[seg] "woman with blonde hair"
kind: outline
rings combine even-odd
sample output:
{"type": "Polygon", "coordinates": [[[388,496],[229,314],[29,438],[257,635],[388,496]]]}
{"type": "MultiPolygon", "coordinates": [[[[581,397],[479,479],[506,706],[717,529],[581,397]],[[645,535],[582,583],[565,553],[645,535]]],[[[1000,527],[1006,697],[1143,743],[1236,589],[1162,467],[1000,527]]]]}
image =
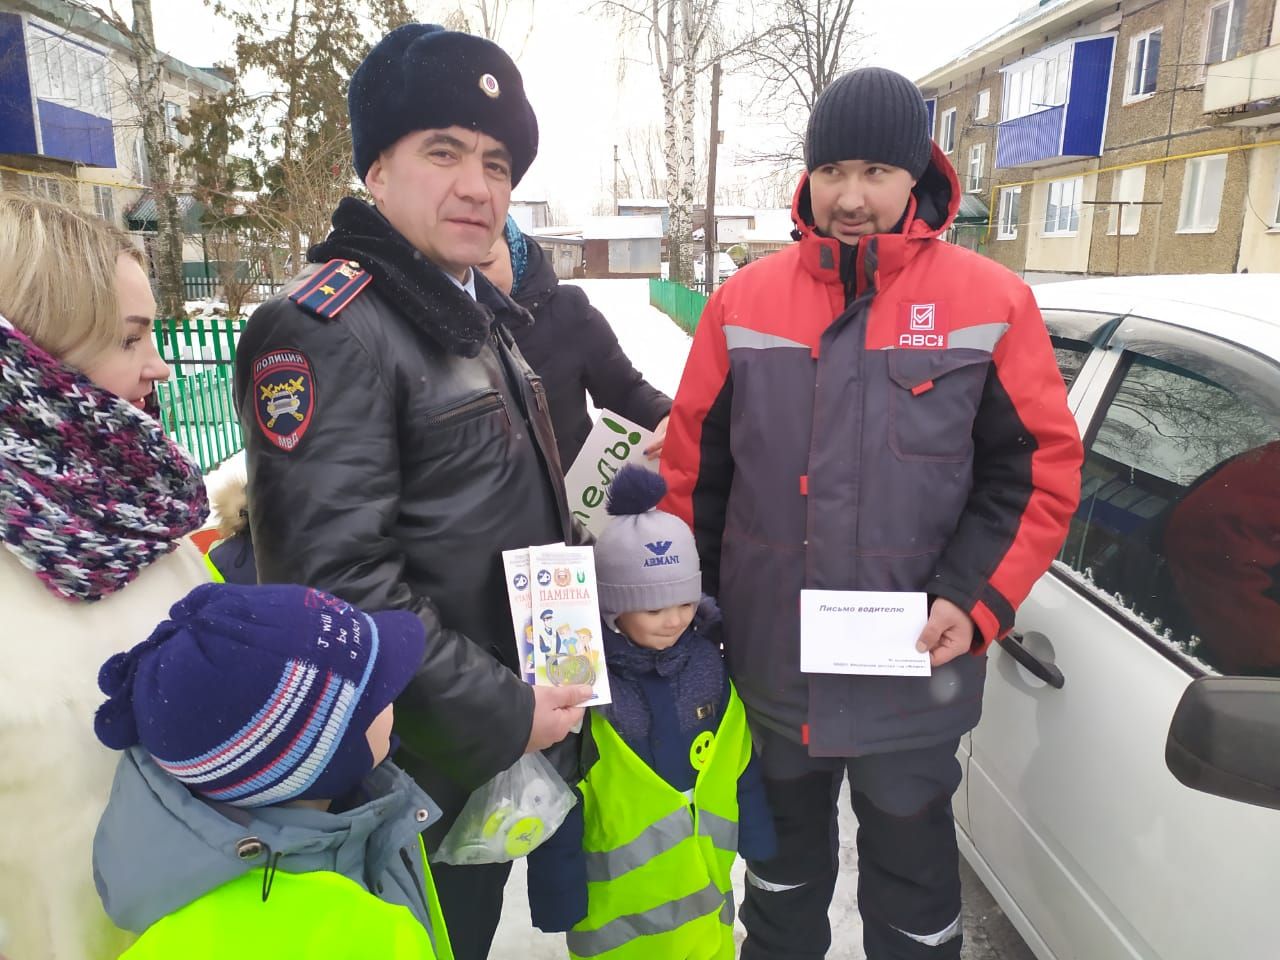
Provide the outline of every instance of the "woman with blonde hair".
{"type": "Polygon", "coordinates": [[[100,219],[68,207],[13,194],[0,194],[0,541],[0,609],[5,617],[0,639],[5,665],[0,672],[0,952],[18,960],[116,957],[130,938],[110,925],[95,893],[91,862],[92,835],[107,798],[117,757],[96,742],[93,715],[101,700],[96,669],[111,653],[130,649],[166,617],[169,606],[208,578],[199,552],[185,538],[208,514],[201,473],[141,408],[156,382],[169,376],[150,335],[156,307],[142,263],[128,236],[100,219]]]}

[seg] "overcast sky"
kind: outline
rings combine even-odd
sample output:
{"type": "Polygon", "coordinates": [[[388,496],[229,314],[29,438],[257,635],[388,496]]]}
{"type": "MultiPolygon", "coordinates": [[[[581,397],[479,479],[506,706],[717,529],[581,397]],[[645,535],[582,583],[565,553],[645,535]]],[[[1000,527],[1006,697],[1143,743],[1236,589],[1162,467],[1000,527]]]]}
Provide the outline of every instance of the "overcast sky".
{"type": "MultiPolygon", "coordinates": [[[[572,221],[587,215],[596,201],[611,194],[613,143],[626,144],[627,132],[658,127],[661,115],[660,90],[643,44],[619,33],[619,25],[588,11],[590,0],[534,0],[531,31],[526,2],[517,0],[501,40],[517,60],[539,120],[541,144],[538,157],[516,195],[550,199],[572,221]]],[[[948,61],[967,46],[1006,23],[1035,0],[981,0],[972,4],[949,0],[861,0],[855,15],[866,38],[860,47],[863,61],[917,77],[948,61]]],[[[194,66],[232,60],[233,31],[201,0],[154,0],[153,11],[158,47],[194,66]]],[[[718,170],[721,183],[756,179],[760,171],[743,167],[734,161],[764,135],[750,114],[751,85],[740,78],[729,81],[720,109],[725,141],[718,170]]],[[[417,7],[425,18],[451,0],[420,0],[417,7]]],[[[707,123],[701,120],[698,133],[705,143],[707,123]]]]}

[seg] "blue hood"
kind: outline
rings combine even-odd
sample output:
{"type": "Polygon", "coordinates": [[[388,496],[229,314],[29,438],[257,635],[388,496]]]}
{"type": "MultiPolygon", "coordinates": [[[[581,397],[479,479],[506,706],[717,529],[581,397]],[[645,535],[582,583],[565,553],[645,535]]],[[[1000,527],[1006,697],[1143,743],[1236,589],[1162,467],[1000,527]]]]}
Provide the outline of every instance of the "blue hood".
{"type": "Polygon", "coordinates": [[[162,771],[142,748],[135,746],[121,755],[107,808],[96,831],[93,853],[94,881],[108,915],[119,927],[140,933],[158,920],[246,872],[265,866],[269,855],[281,854],[276,869],[293,874],[323,870],[336,871],[372,890],[381,885],[380,899],[408,907],[429,928],[417,834],[440,816],[439,808],[398,768],[386,761],[369,775],[362,787],[371,800],[342,813],[294,807],[238,808],[202,800],[162,771]],[[264,851],[244,861],[238,854],[242,840],[256,838],[264,851]],[[409,850],[412,871],[400,856],[402,849],[409,850]]]}

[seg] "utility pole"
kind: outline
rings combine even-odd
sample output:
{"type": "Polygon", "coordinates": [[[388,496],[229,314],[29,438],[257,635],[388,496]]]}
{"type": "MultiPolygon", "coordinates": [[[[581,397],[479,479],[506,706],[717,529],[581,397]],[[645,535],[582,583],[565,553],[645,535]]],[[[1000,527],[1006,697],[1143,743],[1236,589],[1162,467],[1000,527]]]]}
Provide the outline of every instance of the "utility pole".
{"type": "Polygon", "coordinates": [[[708,292],[714,291],[718,275],[718,259],[717,226],[715,216],[716,172],[719,142],[721,135],[718,126],[718,107],[720,92],[721,64],[717,59],[712,68],[709,152],[707,174],[707,191],[704,220],[704,262],[703,277],[708,292]]]}
{"type": "Polygon", "coordinates": [[[613,144],[613,186],[614,212],[615,216],[619,215],[618,180],[619,159],[618,150],[618,144],[613,144]]]}

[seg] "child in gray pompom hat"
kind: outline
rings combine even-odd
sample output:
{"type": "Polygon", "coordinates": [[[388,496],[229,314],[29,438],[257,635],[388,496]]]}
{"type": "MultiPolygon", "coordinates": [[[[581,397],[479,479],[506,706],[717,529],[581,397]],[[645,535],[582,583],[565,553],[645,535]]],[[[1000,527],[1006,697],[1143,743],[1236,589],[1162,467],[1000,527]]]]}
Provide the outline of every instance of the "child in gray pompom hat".
{"type": "Polygon", "coordinates": [[[702,595],[702,581],[695,539],[689,527],[678,517],[655,508],[667,489],[661,476],[638,466],[623,467],[609,488],[607,510],[614,518],[595,545],[595,561],[601,613],[606,625],[640,646],[653,649],[665,649],[675,643],[690,624],[702,595]]]}
{"type": "MultiPolygon", "coordinates": [[[[606,824],[622,806],[670,812],[672,803],[689,805],[691,816],[714,794],[735,796],[736,843],[731,851],[752,860],[771,858],[777,843],[742,706],[730,682],[720,647],[720,615],[712,599],[702,597],[700,567],[693,534],[683,520],[655,508],[667,491],[662,476],[638,466],[625,466],[609,487],[608,511],[614,518],[595,543],[595,564],[612,703],[591,709],[582,739],[581,800],[557,833],[529,857],[529,896],[532,921],[544,931],[568,931],[570,953],[587,956],[589,944],[574,941],[609,922],[607,885],[596,866],[589,903],[584,845],[595,852],[609,847],[606,824]]],[[[733,936],[705,922],[698,930],[684,929],[675,940],[687,948],[687,938],[733,936]]],[[[705,816],[727,818],[725,809],[704,811],[705,816]]],[[[708,870],[714,881],[719,867],[713,864],[708,870]]]]}

